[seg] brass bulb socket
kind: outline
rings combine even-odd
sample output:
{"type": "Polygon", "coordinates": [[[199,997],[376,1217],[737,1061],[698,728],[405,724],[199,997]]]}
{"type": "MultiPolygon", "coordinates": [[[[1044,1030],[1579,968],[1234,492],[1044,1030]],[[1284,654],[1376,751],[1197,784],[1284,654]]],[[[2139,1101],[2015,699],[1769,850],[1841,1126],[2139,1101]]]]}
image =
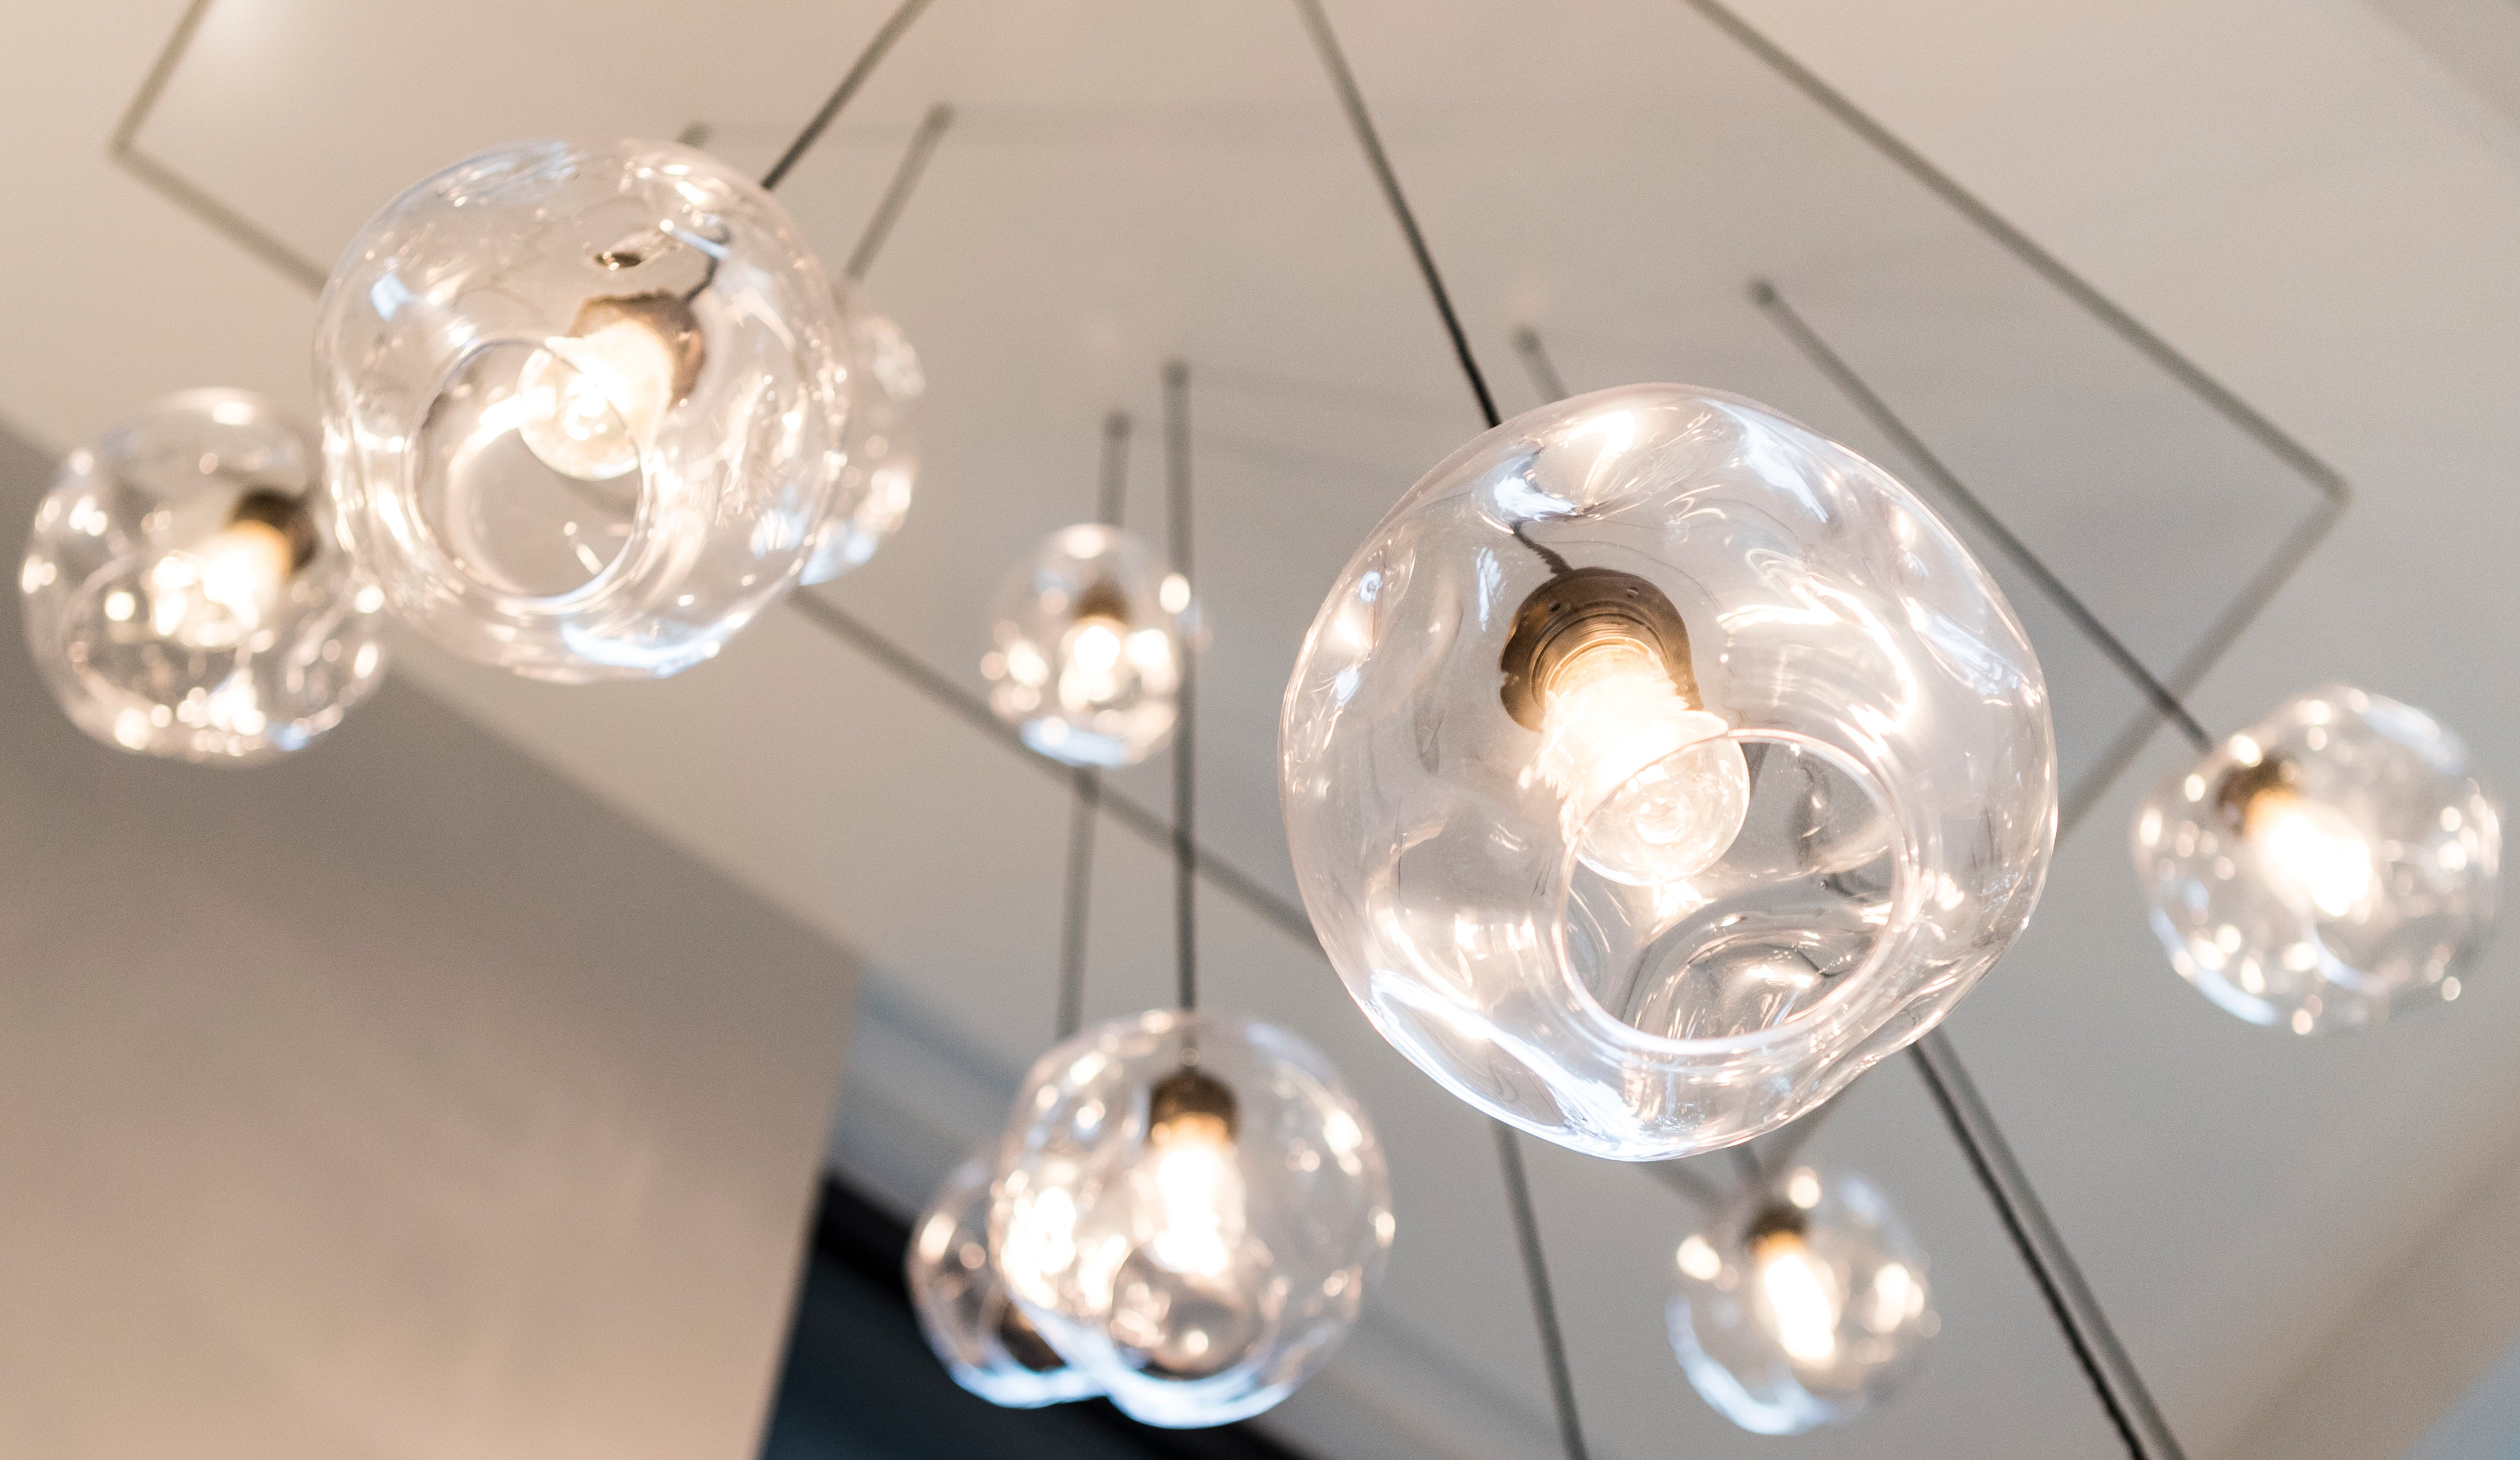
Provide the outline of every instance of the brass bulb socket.
{"type": "Polygon", "coordinates": [[[688,398],[696,387],[705,356],[704,337],[689,300],[662,291],[627,296],[601,297],[587,301],[579,310],[571,326],[571,335],[584,339],[612,324],[627,321],[648,330],[663,343],[673,361],[671,402],[677,404],[688,398]]]}
{"type": "Polygon", "coordinates": [[[269,528],[279,534],[288,545],[292,574],[311,563],[320,543],[314,520],[301,498],[262,486],[245,492],[230,513],[230,525],[251,523],[269,528]]]}
{"type": "Polygon", "coordinates": [[[1204,1125],[1224,1141],[1232,1141],[1238,1133],[1238,1111],[1236,1097],[1228,1085],[1194,1067],[1186,1065],[1156,1083],[1149,1090],[1149,1129],[1151,1134],[1187,1133],[1204,1125]]]}
{"type": "Polygon", "coordinates": [[[1503,704],[1514,720],[1535,732],[1543,729],[1548,698],[1556,672],[1582,650],[1613,637],[1650,645],[1682,699],[1692,707],[1704,707],[1693,674],[1687,627],[1666,594],[1646,579],[1613,569],[1582,568],[1556,575],[1529,594],[1518,608],[1501,660],[1503,704]]]}

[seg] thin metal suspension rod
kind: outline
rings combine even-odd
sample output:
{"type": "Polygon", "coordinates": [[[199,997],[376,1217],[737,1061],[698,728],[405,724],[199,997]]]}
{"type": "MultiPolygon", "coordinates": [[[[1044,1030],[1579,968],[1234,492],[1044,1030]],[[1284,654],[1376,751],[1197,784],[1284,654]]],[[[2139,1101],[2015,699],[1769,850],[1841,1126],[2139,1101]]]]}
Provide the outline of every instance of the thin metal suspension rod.
{"type": "Polygon", "coordinates": [[[1501,423],[1501,417],[1418,224],[1412,211],[1367,110],[1353,74],[1319,0],[1292,0],[1310,33],[1354,132],[1426,285],[1486,425],[1492,428],[1501,423]]]}
{"type": "Polygon", "coordinates": [[[1073,800],[1066,859],[1056,1032],[1056,1040],[1063,1042],[1081,1027],[1096,823],[1100,815],[1101,782],[1099,771],[1080,767],[1073,772],[1073,800]]]}
{"type": "MultiPolygon", "coordinates": [[[[1193,821],[1195,767],[1195,633],[1186,632],[1178,636],[1182,660],[1177,698],[1178,722],[1173,745],[1178,1003],[1185,1012],[1196,1009],[1196,941],[1194,917],[1196,859],[1193,821]]],[[[1189,372],[1186,362],[1176,359],[1166,363],[1162,376],[1170,568],[1188,582],[1192,573],[1192,543],[1189,372]]]]}
{"type": "Polygon", "coordinates": [[[774,192],[869,78],[880,61],[931,0],[905,0],[878,30],[822,106],[764,175],[760,186],[774,192]]]}
{"type": "Polygon", "coordinates": [[[2129,1454],[2137,1460],[2183,1460],[2183,1454],[2058,1234],[1946,1035],[1937,1028],[1911,1047],[1924,1084],[1953,1130],[2129,1454]]]}
{"type": "Polygon", "coordinates": [[[1566,397],[1570,392],[1536,329],[1529,326],[1521,326],[1513,334],[1513,345],[1543,401],[1552,403],[1566,397]]]}
{"type": "Polygon", "coordinates": [[[1502,1121],[1492,1121],[1501,1170],[1516,1234],[1544,1356],[1562,1450],[1568,1460],[1588,1460],[1589,1452],[1582,1432],[1564,1342],[1516,1132],[1502,1121]]]}
{"type": "Polygon", "coordinates": [[[843,267],[842,279],[853,284],[863,280],[888,238],[939,142],[955,117],[952,106],[939,101],[925,114],[903,155],[887,187],[843,267]]]}
{"type": "Polygon", "coordinates": [[[1756,279],[1749,288],[1753,301],[1822,375],[1829,379],[1935,485],[1945,498],[1996,544],[2118,669],[2137,685],[2153,707],[2198,749],[2210,748],[2215,741],[2176,693],[2146,666],[2002,519],[1986,506],[1875,390],[1792,308],[1771,282],[1756,279]]]}
{"type": "Polygon", "coordinates": [[[1096,521],[1106,526],[1119,527],[1125,509],[1130,443],[1133,428],[1132,419],[1127,413],[1115,410],[1106,415],[1103,425],[1102,449],[1098,488],[1096,521]]]}

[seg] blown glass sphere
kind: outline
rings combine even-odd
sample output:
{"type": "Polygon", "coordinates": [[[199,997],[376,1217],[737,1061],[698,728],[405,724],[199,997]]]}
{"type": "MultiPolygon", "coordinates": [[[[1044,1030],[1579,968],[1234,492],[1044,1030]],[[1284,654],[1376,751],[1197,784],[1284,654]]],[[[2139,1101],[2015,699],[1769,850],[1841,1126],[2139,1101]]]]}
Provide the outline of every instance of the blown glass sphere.
{"type": "Polygon", "coordinates": [[[842,465],[848,353],[831,285],[778,202],[711,157],[669,144],[526,142],[490,150],[414,187],[372,218],[344,253],[320,302],[315,350],[329,472],[346,538],[377,577],[393,614],[452,652],[536,677],[569,682],[668,675],[698,662],[795,583],[823,529],[842,465]]]}
{"type": "Polygon", "coordinates": [[[950,1176],[919,1220],[905,1264],[919,1323],[927,1342],[960,1387],[1003,1407],[1030,1408],[1091,1396],[1101,1391],[1090,1379],[1065,1363],[1009,1300],[989,1254],[988,1220],[998,1154],[993,1147],[968,1160],[950,1176]]]}
{"type": "Polygon", "coordinates": [[[993,607],[993,646],[981,660],[993,710],[1034,750],[1071,765],[1108,768],[1140,763],[1168,742],[1176,722],[1186,636],[1194,622],[1188,581],[1160,565],[1138,539],[1104,525],[1079,525],[1054,533],[1003,581],[993,607]]]}
{"type": "Polygon", "coordinates": [[[68,458],[36,513],[21,576],[29,648],[51,691],[74,723],[94,738],[121,749],[204,763],[249,764],[302,749],[377,687],[384,668],[380,593],[356,573],[336,533],[312,437],[268,401],[235,389],[196,389],[167,397],[68,458]]]}
{"type": "Polygon", "coordinates": [[[839,296],[852,360],[843,465],[832,513],[802,577],[807,585],[828,581],[865,563],[902,525],[912,503],[919,464],[917,414],[926,385],[917,354],[894,322],[870,308],[859,294],[843,289],[839,296]]]}
{"type": "Polygon", "coordinates": [[[2457,997],[2460,975],[2483,950],[2495,913],[2498,888],[2499,807],[2469,773],[2467,752],[2458,738],[2421,710],[2348,686],[2328,685],[2290,701],[2166,781],[2136,812],[2132,849],[2155,929],[2178,972],[2228,1012],[2254,1023],[2305,1034],[2378,1025],[2396,1008],[2457,997]]]}
{"type": "Polygon", "coordinates": [[[1803,1167],[1705,1223],[1683,1240],[1676,1253],[1677,1285],[1665,1310],[1671,1343],[1691,1387],[1725,1417],[1753,1434],[1791,1435],[1853,1418],[1882,1402],[1911,1372],[1939,1324],[1930,1307],[1924,1258],[1896,1213],[1876,1190],[1852,1173],[1826,1175],[1803,1167]]]}
{"type": "Polygon", "coordinates": [[[1325,1060],[1305,1042],[1270,1025],[1161,1010],[1103,1025],[1051,1050],[1036,1064],[1015,1105],[1016,1122],[1001,1160],[990,1224],[1000,1273],[1014,1300],[1053,1347],[1142,1423],[1178,1428],[1222,1424],[1269,1409],[1317,1370],[1353,1324],[1394,1237],[1387,1174],[1372,1128],[1325,1060]]]}
{"type": "Polygon", "coordinates": [[[2042,888],[2057,824],[2053,739],[2042,670],[2001,592],[1942,523],[1880,468],[1754,402],[1691,388],[1653,384],[1578,396],[1519,417],[1472,440],[1410,490],[1349,563],[1309,632],[1283,700],[1281,792],[1293,859],[1310,916],[1347,987],[1388,1040],[1459,1096],[1523,1129],[1595,1156],[1654,1161],[1736,1143],[1790,1121],[1938,1022],[2019,933],[2042,888]]]}

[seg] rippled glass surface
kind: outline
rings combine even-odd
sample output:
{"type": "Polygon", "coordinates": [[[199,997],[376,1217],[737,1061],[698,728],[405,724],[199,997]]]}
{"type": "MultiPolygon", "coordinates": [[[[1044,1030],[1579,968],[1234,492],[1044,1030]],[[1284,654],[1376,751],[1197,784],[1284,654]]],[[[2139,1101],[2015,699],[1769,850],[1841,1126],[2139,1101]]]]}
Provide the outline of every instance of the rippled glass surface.
{"type": "Polygon", "coordinates": [[[1791,1435],[1854,1418],[1883,1401],[1912,1371],[1939,1323],[1931,1308],[1923,1255],[1887,1201],[1858,1176],[1802,1168],[1789,1172],[1774,1191],[1755,1194],[1687,1236],[1676,1250],[1677,1285],[1666,1308],[1671,1344],[1690,1384],[1715,1409],[1745,1430],[1764,1435],[1791,1435]]]}
{"type": "Polygon", "coordinates": [[[988,1222],[998,1153],[994,1145],[964,1163],[948,1179],[918,1221],[906,1262],[908,1280],[920,1325],[927,1342],[960,1387],[1003,1407],[1030,1408],[1086,1397],[1101,1392],[1091,1379],[1066,1364],[1009,1300],[990,1255],[988,1222]]]}
{"type": "Polygon", "coordinates": [[[1083,525],[1060,529],[1005,578],[992,608],[992,646],[981,661],[993,710],[1036,751],[1072,765],[1109,768],[1142,762],[1164,745],[1175,727],[1185,633],[1193,631],[1194,618],[1188,580],[1162,567],[1139,540],[1108,525],[1083,525]]]}
{"type": "Polygon", "coordinates": [[[839,295],[852,363],[843,466],[832,513],[802,578],[806,584],[828,581],[865,563],[904,523],[912,502],[919,464],[918,410],[926,384],[916,352],[892,320],[873,310],[859,292],[843,289],[839,295]]]}
{"type": "Polygon", "coordinates": [[[297,751],[334,726],[382,680],[382,595],[358,577],[334,529],[331,507],[318,488],[318,452],[310,434],[269,402],[242,391],[199,388],[162,399],[67,459],[35,517],[21,576],[29,649],[51,691],[74,723],[96,739],[126,750],[206,763],[249,763],[297,751]]]}
{"type": "Polygon", "coordinates": [[[492,149],[416,186],[373,217],[345,251],[320,304],[315,351],[329,471],[345,533],[398,616],[455,654],[562,682],[668,675],[699,662],[795,582],[824,527],[843,463],[848,353],[831,285],[774,199],[707,155],[667,144],[527,142],[492,149]]]}
{"type": "Polygon", "coordinates": [[[1574,398],[1511,420],[1465,445],[1410,491],[1352,559],[1310,630],[1283,702],[1281,789],[1292,855],[1310,916],[1344,982],[1387,1039],[1461,1097],[1524,1129],[1591,1155],[1652,1161],[1735,1143],[1790,1121],[1938,1022],[2020,932],[2043,885],[2056,824],[2054,747],[2043,675],[2018,623],[1984,570],[1916,497],[1877,467],[1753,402],[1682,386],[1635,386],[1574,398]]]}
{"type": "Polygon", "coordinates": [[[2378,1025],[2396,1008],[2458,997],[2459,976],[2483,949],[2495,914],[2498,888],[2499,807],[2469,773],[2467,752],[2458,738],[2422,710],[2347,686],[2330,684],[2288,702],[2163,784],[2137,811],[2132,849],[2156,929],[2177,971],[2226,1010],[2254,1023],[2306,1034],[2378,1025]]]}
{"type": "Polygon", "coordinates": [[[1387,1174],[1372,1126],[1322,1056],[1297,1037],[1270,1026],[1228,1018],[1159,1011],[1101,1026],[1050,1051],[1034,1067],[1016,1104],[990,1219],[1001,1273],[1013,1299],[1051,1345],[1135,1419],[1171,1428],[1218,1425],[1269,1409],[1317,1370],[1353,1324],[1394,1238],[1387,1174]]]}

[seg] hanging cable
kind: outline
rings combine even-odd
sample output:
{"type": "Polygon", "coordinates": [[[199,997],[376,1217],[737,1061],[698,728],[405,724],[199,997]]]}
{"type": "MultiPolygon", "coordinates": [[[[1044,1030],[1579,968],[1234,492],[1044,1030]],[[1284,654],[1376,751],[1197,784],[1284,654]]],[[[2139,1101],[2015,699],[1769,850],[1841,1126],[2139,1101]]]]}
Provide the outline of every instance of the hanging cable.
{"type": "Polygon", "coordinates": [[[1115,529],[1121,525],[1125,505],[1129,446],[1133,429],[1132,419],[1125,412],[1113,411],[1106,416],[1103,425],[1102,452],[1097,501],[1097,522],[1115,529]]]}
{"type": "Polygon", "coordinates": [[[2054,1227],[1945,1034],[1939,1029],[1926,1033],[1911,1050],[1928,1092],[1943,1113],[2130,1456],[2137,1460],[2183,1460],[2183,1454],[2054,1227]]]}
{"type": "Polygon", "coordinates": [[[1948,501],[1997,545],[2114,665],[2133,682],[2158,711],[2199,750],[2211,748],[2214,739],[2173,691],[2145,665],[2048,566],[2045,562],[1970,490],[1869,385],[1791,307],[1770,281],[1756,280],[1750,286],[1750,297],[1791,342],[1932,481],[1948,501]]]}
{"type": "MultiPolygon", "coordinates": [[[[1102,804],[1102,775],[1091,767],[1077,767],[1071,773],[1072,802],[1061,935],[1057,1037],[1063,1042],[1081,1027],[1095,832],[1102,804]]],[[[1126,495],[1127,455],[1132,424],[1126,413],[1114,410],[1104,418],[1097,493],[1097,520],[1105,526],[1119,527],[1126,495]]]]}
{"type": "Polygon", "coordinates": [[[941,101],[930,108],[916,130],[885,190],[841,271],[841,278],[850,283],[862,282],[892,230],[934,151],[955,116],[951,106],[941,101]]]}
{"type": "MultiPolygon", "coordinates": [[[[1196,624],[1189,622],[1178,637],[1182,659],[1177,701],[1178,723],[1172,748],[1175,802],[1173,850],[1175,859],[1178,1003],[1185,1012],[1196,1008],[1196,945],[1194,916],[1196,859],[1193,821],[1196,624]]],[[[1188,581],[1192,572],[1192,528],[1189,375],[1186,361],[1169,360],[1162,371],[1170,570],[1188,581]]]]}
{"type": "Polygon", "coordinates": [[[878,30],[822,106],[764,175],[760,184],[765,191],[775,191],[867,80],[889,50],[931,0],[905,0],[878,30]]]}
{"type": "Polygon", "coordinates": [[[1529,1187],[1518,1145],[1518,1133],[1502,1121],[1491,1121],[1501,1168],[1540,1338],[1562,1449],[1568,1460],[1588,1460],[1588,1450],[1582,1432],[1571,1374],[1529,1187]]]}

